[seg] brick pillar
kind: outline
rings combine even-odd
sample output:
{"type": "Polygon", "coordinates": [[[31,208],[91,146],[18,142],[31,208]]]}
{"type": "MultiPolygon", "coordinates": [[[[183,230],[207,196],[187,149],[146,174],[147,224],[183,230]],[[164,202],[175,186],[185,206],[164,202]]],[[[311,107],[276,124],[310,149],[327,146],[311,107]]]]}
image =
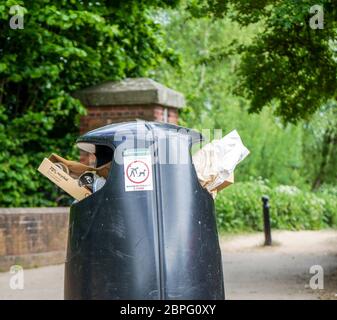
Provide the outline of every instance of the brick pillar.
{"type": "MultiPolygon", "coordinates": [[[[185,105],[184,96],[178,92],[168,88],[161,84],[149,78],[131,78],[118,82],[108,82],[76,92],[75,96],[87,107],[87,115],[81,117],[80,126],[80,135],[96,128],[104,126],[111,123],[130,121],[137,119],[152,121],[166,122],[176,124],[178,123],[178,109],[185,105]]],[[[89,159],[87,154],[81,152],[81,162],[86,163],[92,163],[94,159],[89,159]]]]}

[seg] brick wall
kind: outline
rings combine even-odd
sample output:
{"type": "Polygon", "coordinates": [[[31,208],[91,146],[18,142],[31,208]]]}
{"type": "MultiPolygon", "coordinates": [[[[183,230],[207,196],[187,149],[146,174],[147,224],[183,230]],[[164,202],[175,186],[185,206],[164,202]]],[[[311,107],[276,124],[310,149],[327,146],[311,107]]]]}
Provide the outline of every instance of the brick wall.
{"type": "MultiPolygon", "coordinates": [[[[161,122],[164,121],[164,113],[165,107],[158,105],[126,105],[124,106],[101,106],[95,107],[91,106],[87,107],[87,115],[81,118],[80,127],[80,133],[82,134],[94,129],[98,128],[111,123],[130,121],[137,119],[141,119],[151,121],[157,121],[161,122]]],[[[178,110],[174,108],[167,107],[167,122],[177,124],[178,120],[178,110]]]]}
{"type": "Polygon", "coordinates": [[[18,264],[24,267],[33,267],[51,264],[63,263],[65,259],[65,253],[68,228],[68,222],[69,208],[0,208],[0,271],[8,271],[11,265],[18,264]]]}

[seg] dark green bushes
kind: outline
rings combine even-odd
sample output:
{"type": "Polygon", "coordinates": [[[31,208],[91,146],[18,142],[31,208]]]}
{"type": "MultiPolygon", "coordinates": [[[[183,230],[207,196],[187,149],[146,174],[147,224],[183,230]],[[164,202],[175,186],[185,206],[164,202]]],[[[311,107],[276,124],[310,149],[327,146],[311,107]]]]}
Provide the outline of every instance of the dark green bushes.
{"type": "Polygon", "coordinates": [[[262,181],[256,181],[254,182],[243,182],[235,184],[226,189],[219,194],[216,199],[216,206],[217,218],[219,230],[226,231],[250,231],[254,230],[259,231],[263,229],[262,210],[261,196],[265,194],[270,197],[271,217],[272,228],[277,229],[288,229],[292,230],[307,229],[318,229],[326,227],[337,227],[337,197],[333,194],[333,190],[323,190],[316,193],[307,191],[303,191],[293,186],[285,186],[271,187],[262,181]]]}

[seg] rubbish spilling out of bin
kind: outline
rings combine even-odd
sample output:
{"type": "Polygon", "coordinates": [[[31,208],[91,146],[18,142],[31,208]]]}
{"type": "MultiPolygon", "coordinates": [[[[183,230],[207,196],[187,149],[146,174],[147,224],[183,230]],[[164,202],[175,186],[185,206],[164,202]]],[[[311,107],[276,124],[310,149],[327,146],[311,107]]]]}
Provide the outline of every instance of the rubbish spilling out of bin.
{"type": "MultiPolygon", "coordinates": [[[[192,158],[200,184],[204,188],[215,198],[218,192],[235,182],[234,181],[234,172],[236,165],[242,161],[249,153],[249,150],[244,146],[240,137],[235,129],[221,139],[216,139],[202,147],[192,158]]],[[[71,196],[79,201],[97,191],[103,187],[106,181],[112,162],[111,161],[99,167],[89,166],[79,162],[65,159],[58,155],[53,153],[49,158],[45,158],[39,166],[38,171],[71,196]]]]}
{"type": "Polygon", "coordinates": [[[99,167],[94,167],[88,166],[79,162],[68,160],[65,159],[56,154],[52,154],[49,158],[45,158],[39,166],[38,171],[44,175],[54,183],[74,198],[79,201],[97,191],[104,185],[110,169],[111,162],[105,164],[99,167]]]}
{"type": "Polygon", "coordinates": [[[212,194],[214,199],[217,193],[234,182],[234,172],[236,165],[242,161],[249,153],[249,150],[244,146],[240,137],[237,131],[233,130],[221,139],[216,139],[206,145],[202,148],[193,156],[193,160],[200,184],[212,194]]]}

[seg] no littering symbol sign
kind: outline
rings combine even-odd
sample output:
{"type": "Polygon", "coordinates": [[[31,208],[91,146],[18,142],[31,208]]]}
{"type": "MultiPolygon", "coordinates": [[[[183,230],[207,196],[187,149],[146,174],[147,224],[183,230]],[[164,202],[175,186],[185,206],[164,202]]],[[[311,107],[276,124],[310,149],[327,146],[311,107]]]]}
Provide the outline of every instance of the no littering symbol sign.
{"type": "Polygon", "coordinates": [[[125,187],[125,191],[134,191],[153,190],[152,173],[152,162],[151,155],[148,149],[131,149],[124,151],[123,155],[124,161],[124,171],[125,187]]]}

